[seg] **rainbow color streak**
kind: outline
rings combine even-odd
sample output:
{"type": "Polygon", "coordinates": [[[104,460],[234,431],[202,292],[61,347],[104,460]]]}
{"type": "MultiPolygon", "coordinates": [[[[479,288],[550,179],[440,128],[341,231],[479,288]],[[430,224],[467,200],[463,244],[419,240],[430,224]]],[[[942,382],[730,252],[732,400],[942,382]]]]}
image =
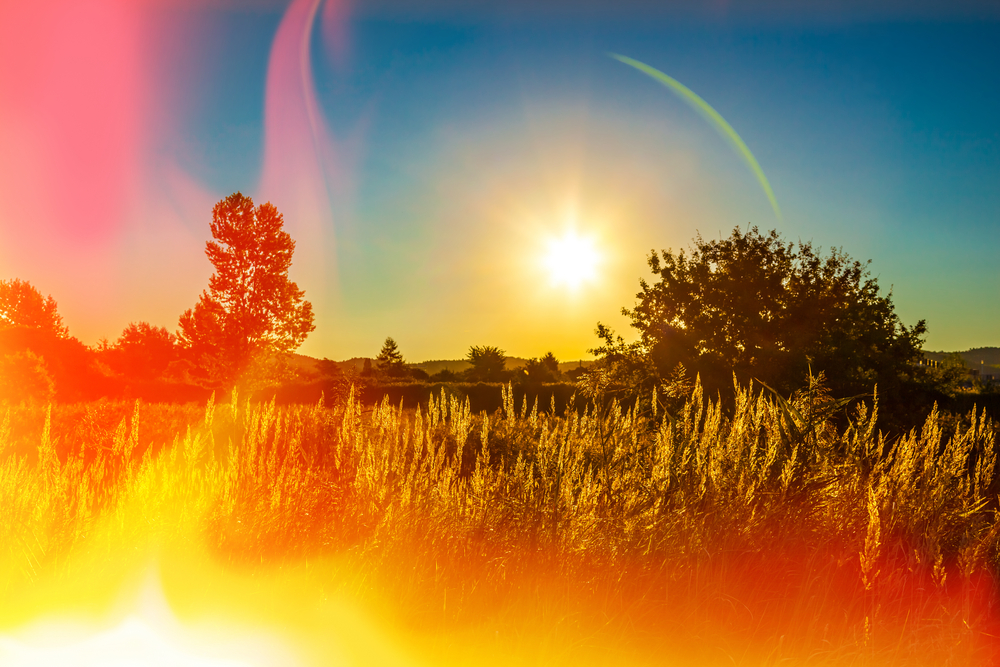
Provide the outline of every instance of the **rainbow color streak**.
{"type": "Polygon", "coordinates": [[[768,198],[778,220],[782,219],[781,212],[771,187],[761,167],[746,144],[728,122],[711,106],[695,93],[675,79],[644,63],[622,55],[610,53],[611,57],[635,68],[660,82],[710,122],[723,138],[728,140],[756,177],[768,198]]]}

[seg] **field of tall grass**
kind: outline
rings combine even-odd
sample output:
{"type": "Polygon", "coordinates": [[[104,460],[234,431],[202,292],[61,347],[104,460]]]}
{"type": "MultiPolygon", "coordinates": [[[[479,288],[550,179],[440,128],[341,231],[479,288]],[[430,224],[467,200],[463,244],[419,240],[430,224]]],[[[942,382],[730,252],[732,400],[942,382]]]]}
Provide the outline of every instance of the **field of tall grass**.
{"type": "MultiPolygon", "coordinates": [[[[501,411],[481,415],[445,392],[423,406],[382,404],[366,409],[351,395],[333,407],[252,404],[235,396],[230,403],[180,406],[134,403],[4,406],[0,412],[0,634],[27,621],[49,605],[71,612],[84,596],[59,595],[88,577],[114,585],[117,570],[155,554],[202,553],[199,572],[175,568],[170,577],[198,582],[196,591],[174,597],[179,608],[224,607],[221,597],[244,598],[213,591],[213,582],[235,572],[244,587],[268,591],[261,618],[277,619],[280,591],[267,583],[294,576],[297,619],[334,598],[352,600],[375,625],[393,629],[421,664],[816,664],[993,664],[1000,659],[996,574],[1000,565],[996,425],[975,412],[958,419],[931,412],[922,428],[890,442],[874,429],[878,398],[852,407],[845,428],[834,424],[842,405],[814,386],[787,400],[743,386],[726,409],[695,386],[665,409],[659,399],[642,402],[648,409],[626,410],[612,401],[567,409],[560,417],[548,406],[516,405],[508,388],[501,411]]],[[[314,621],[300,641],[334,621],[314,621]]],[[[361,650],[356,664],[396,664],[374,661],[361,650]]]]}

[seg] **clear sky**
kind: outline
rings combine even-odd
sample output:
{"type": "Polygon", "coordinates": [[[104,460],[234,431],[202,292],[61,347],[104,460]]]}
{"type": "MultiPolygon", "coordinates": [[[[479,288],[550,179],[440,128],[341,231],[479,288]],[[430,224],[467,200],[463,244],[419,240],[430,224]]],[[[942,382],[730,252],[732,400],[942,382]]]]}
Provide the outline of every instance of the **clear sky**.
{"type": "Polygon", "coordinates": [[[415,2],[124,0],[0,1],[0,279],[22,278],[55,298],[71,333],[89,344],[117,338],[127,323],[142,320],[174,330],[180,313],[193,306],[213,269],[204,254],[213,204],[236,190],[278,206],[297,245],[292,275],[314,306],[317,327],[300,352],[337,359],[375,355],[387,335],[395,338],[408,361],[463,357],[470,345],[496,345],[517,356],[587,357],[597,320],[629,331],[618,310],[633,303],[649,250],[686,247],[697,233],[713,239],[750,224],[866,260],[907,325],[926,318],[931,350],[1000,345],[1000,85],[1000,8],[987,2],[646,2],[415,2]],[[747,144],[769,181],[783,216],[778,220],[754,173],[709,122],[652,78],[607,56],[610,51],[644,62],[682,83],[718,111],[747,144]],[[584,267],[562,267],[558,253],[574,243],[572,255],[593,257],[584,267]]]}

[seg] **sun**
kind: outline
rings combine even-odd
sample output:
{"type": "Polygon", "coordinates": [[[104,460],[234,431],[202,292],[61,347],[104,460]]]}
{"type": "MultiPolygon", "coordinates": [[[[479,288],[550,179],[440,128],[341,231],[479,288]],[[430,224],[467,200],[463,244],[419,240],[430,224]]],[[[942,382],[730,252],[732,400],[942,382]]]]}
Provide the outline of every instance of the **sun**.
{"type": "Polygon", "coordinates": [[[569,231],[561,236],[548,239],[544,256],[544,265],[548,272],[552,286],[564,286],[574,292],[584,285],[596,281],[598,268],[602,260],[602,256],[593,237],[580,235],[574,231],[569,231]]]}

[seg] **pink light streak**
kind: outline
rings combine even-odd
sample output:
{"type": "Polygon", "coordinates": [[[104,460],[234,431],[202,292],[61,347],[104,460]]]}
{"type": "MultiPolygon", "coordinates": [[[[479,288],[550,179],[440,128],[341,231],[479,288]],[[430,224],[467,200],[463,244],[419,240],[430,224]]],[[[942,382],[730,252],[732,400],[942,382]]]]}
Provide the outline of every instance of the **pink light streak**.
{"type": "MultiPolygon", "coordinates": [[[[343,184],[343,170],[338,162],[335,143],[317,100],[310,55],[311,36],[322,0],[294,0],[286,12],[273,43],[268,67],[265,100],[265,142],[263,168],[258,194],[260,198],[271,201],[284,214],[286,227],[297,243],[294,269],[298,275],[307,277],[303,284],[314,298],[322,297],[327,281],[336,280],[331,230],[333,219],[331,196],[343,184]]],[[[342,34],[346,11],[344,3],[330,0],[324,15],[328,35],[342,34]]]]}
{"type": "Polygon", "coordinates": [[[48,0],[35,2],[0,2],[0,169],[0,277],[25,279],[56,298],[72,335],[93,335],[113,314],[119,281],[116,270],[123,221],[138,201],[142,180],[151,90],[147,78],[146,28],[142,8],[127,0],[48,0]]]}
{"type": "Polygon", "coordinates": [[[17,216],[20,225],[32,229],[34,237],[39,231],[50,240],[90,249],[114,237],[131,194],[136,190],[137,166],[142,148],[147,92],[143,74],[140,15],[127,0],[59,0],[46,2],[8,2],[0,8],[0,76],[0,129],[5,145],[16,147],[0,154],[0,203],[4,214],[17,216]]]}
{"type": "MultiPolygon", "coordinates": [[[[171,89],[184,82],[156,75],[158,63],[169,71],[172,46],[158,38],[163,7],[184,5],[180,0],[0,0],[0,143],[0,279],[22,278],[55,298],[72,334],[91,344],[102,337],[115,338],[127,322],[142,319],[174,329],[179,313],[193,302],[210,269],[202,253],[213,202],[226,195],[180,171],[170,156],[158,155],[156,149],[183,137],[184,128],[172,123],[171,89]]],[[[270,200],[279,208],[297,245],[293,276],[318,307],[328,289],[335,294],[334,213],[345,208],[348,175],[318,102],[310,56],[311,36],[319,18],[329,57],[343,63],[346,57],[348,4],[340,0],[292,0],[271,43],[264,102],[264,148],[259,181],[241,187],[261,202],[270,200]]],[[[176,15],[180,21],[199,20],[196,12],[176,15]]]]}

